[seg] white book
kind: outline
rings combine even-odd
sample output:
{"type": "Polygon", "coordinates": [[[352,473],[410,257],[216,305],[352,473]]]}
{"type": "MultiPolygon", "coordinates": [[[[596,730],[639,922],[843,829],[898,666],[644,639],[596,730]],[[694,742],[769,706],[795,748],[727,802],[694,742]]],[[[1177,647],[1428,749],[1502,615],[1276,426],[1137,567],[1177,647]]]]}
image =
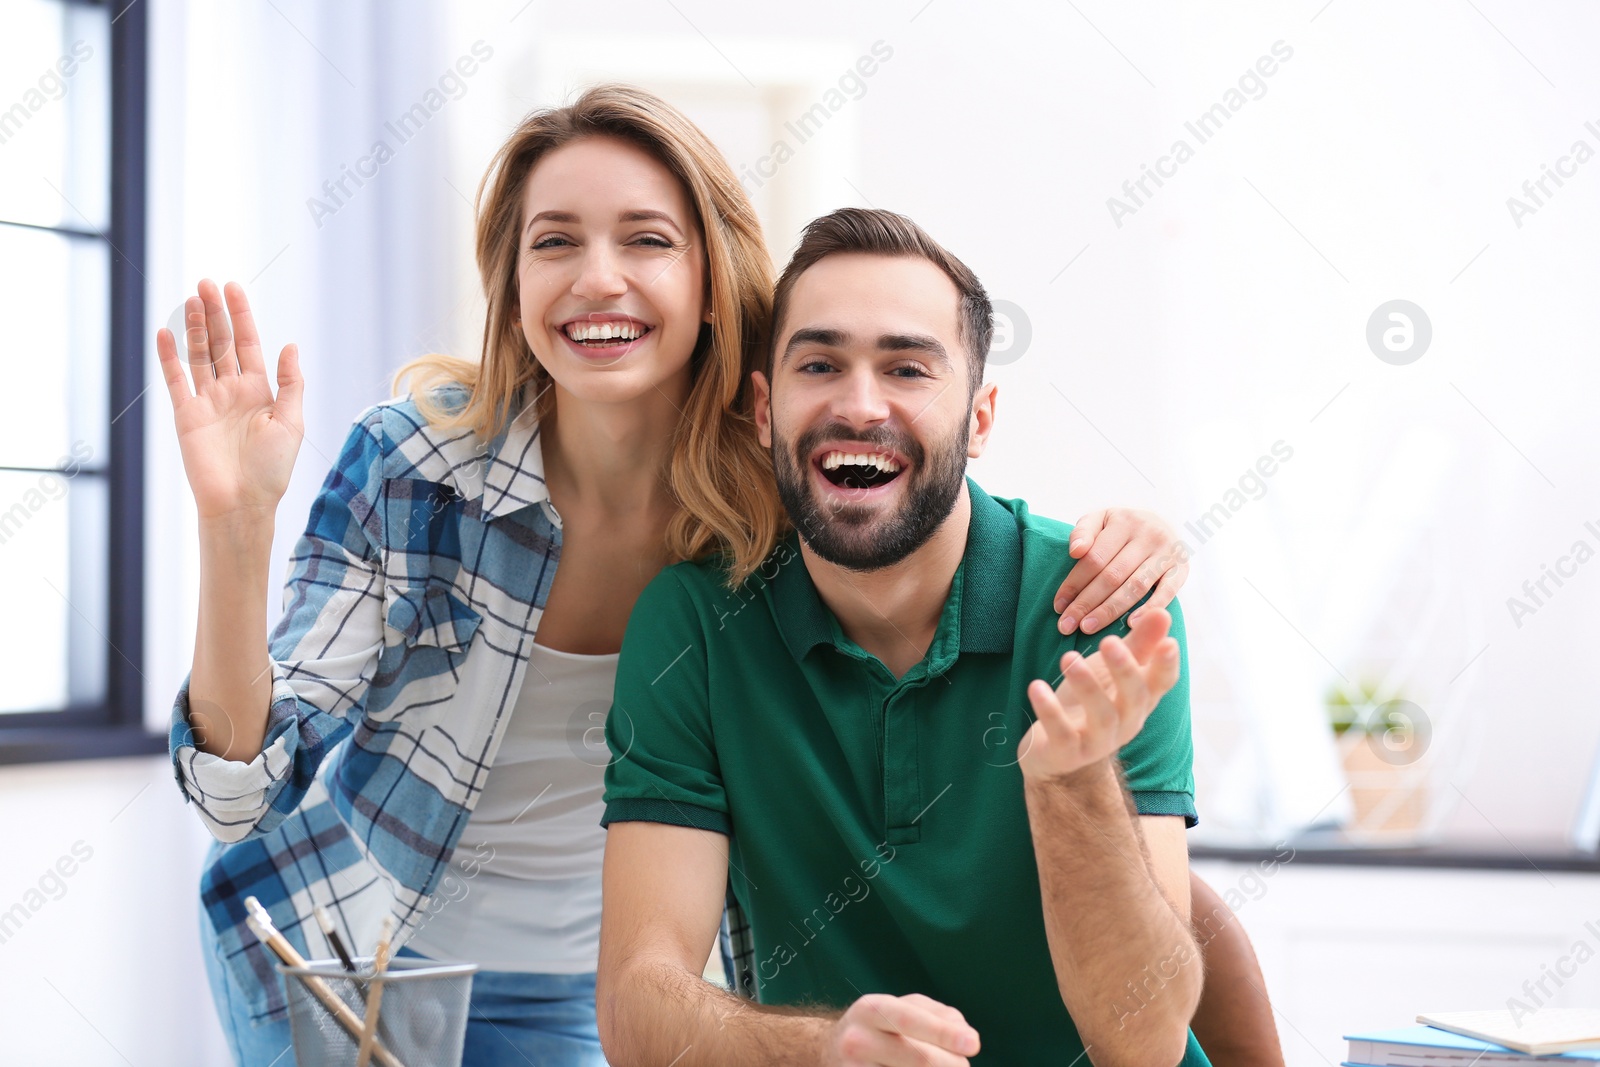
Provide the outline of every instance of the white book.
{"type": "Polygon", "coordinates": [[[1500,1045],[1524,1053],[1539,1055],[1600,1048],[1600,1009],[1568,1009],[1544,1008],[1522,1018],[1515,1017],[1511,1011],[1501,1010],[1443,1013],[1418,1015],[1417,1021],[1440,1029],[1500,1045]]]}
{"type": "Polygon", "coordinates": [[[1591,1065],[1600,1060],[1600,1051],[1573,1051],[1551,1056],[1535,1056],[1511,1050],[1497,1043],[1466,1036],[1428,1025],[1413,1026],[1345,1036],[1349,1043],[1349,1054],[1345,1062],[1346,1067],[1528,1067],[1533,1064],[1555,1064],[1591,1065]]]}

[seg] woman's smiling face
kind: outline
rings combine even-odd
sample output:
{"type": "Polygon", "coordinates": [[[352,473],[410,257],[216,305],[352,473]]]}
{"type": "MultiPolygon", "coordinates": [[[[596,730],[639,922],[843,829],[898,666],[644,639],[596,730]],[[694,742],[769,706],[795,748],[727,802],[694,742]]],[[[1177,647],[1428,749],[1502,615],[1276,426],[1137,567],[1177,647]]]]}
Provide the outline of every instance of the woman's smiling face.
{"type": "Polygon", "coordinates": [[[521,328],[533,353],[561,389],[582,400],[599,403],[625,403],[659,387],[670,397],[687,390],[689,361],[708,313],[704,243],[689,196],[671,171],[644,149],[614,137],[592,136],[551,151],[536,163],[524,188],[518,272],[521,328]]]}

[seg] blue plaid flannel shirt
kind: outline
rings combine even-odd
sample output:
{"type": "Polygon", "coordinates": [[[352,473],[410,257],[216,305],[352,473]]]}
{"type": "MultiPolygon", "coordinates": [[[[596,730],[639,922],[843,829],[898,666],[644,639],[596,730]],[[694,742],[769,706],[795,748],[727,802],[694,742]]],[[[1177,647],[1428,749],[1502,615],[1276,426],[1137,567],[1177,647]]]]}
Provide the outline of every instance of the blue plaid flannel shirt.
{"type": "MultiPolygon", "coordinates": [[[[472,433],[438,431],[424,420],[409,397],[369,408],[352,428],[318,496],[292,558],[283,615],[270,638],[272,696],[263,751],[247,764],[199,752],[193,745],[186,681],[173,709],[170,750],[179,787],[218,839],[201,879],[202,909],[256,1018],[281,1017],[286,1007],[274,960],[247,930],[243,900],[254,894],[303,955],[331,956],[313,918],[315,905],[327,905],[357,944],[374,944],[384,914],[394,915],[400,945],[440,906],[454,848],[483,788],[520,688],[560,553],[559,518],[549,504],[532,405],[486,445],[472,433]]],[[[464,389],[441,392],[446,403],[466,401],[464,389]]]]}

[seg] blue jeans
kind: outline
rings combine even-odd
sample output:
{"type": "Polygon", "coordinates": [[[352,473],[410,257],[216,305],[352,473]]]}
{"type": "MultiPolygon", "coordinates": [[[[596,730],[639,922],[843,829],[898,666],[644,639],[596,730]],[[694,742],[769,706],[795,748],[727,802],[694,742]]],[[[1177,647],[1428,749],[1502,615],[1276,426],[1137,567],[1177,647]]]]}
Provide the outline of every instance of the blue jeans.
{"type": "MultiPolygon", "coordinates": [[[[530,1063],[543,1067],[606,1067],[595,1027],[595,974],[534,974],[514,972],[479,972],[474,978],[462,1067],[526,1067],[530,1063]]],[[[232,973],[221,958],[210,924],[201,916],[202,947],[213,997],[230,1051],[239,1067],[296,1067],[287,1018],[254,1026],[243,1010],[243,1001],[232,973]]],[[[403,947],[397,955],[420,956],[403,947]]]]}

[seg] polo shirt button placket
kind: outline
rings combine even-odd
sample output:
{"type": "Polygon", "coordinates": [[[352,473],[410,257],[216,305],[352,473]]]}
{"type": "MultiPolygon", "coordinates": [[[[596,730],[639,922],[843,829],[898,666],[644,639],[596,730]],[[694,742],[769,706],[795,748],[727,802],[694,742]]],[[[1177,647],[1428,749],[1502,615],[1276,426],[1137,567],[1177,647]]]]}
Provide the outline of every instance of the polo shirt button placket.
{"type": "Polygon", "coordinates": [[[921,830],[917,820],[921,807],[921,786],[917,752],[916,691],[921,687],[919,682],[897,687],[886,699],[882,711],[886,814],[886,840],[892,845],[919,843],[921,830]]]}

